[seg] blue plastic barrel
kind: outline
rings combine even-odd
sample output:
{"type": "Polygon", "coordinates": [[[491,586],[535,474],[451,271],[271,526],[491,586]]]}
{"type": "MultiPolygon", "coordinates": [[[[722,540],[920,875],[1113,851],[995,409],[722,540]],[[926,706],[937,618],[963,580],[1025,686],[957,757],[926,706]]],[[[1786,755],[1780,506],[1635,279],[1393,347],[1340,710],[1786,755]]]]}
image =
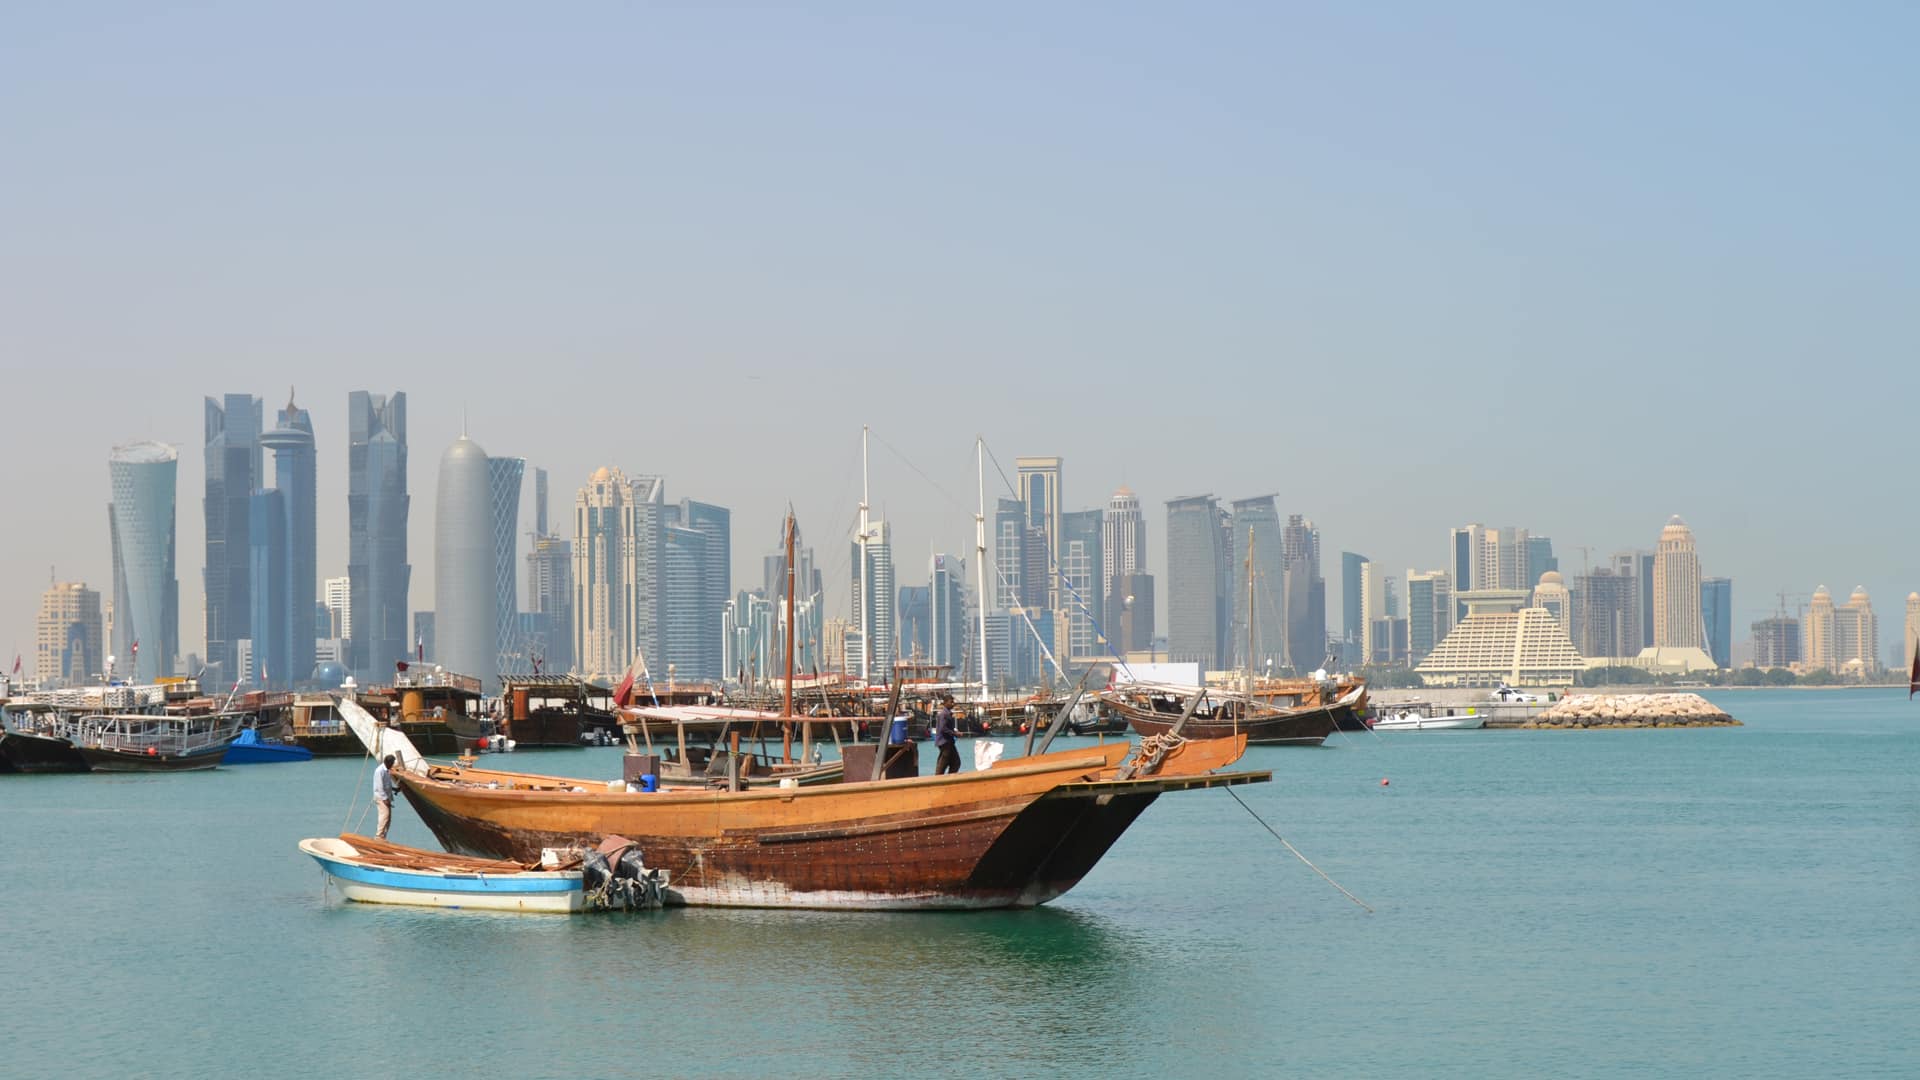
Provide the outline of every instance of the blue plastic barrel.
{"type": "Polygon", "coordinates": [[[639,776],[640,787],[642,792],[649,793],[657,792],[658,788],[658,774],[646,773],[639,776]]]}
{"type": "Polygon", "coordinates": [[[898,717],[891,720],[890,727],[889,741],[890,745],[903,745],[907,740],[908,717],[898,717]]]}

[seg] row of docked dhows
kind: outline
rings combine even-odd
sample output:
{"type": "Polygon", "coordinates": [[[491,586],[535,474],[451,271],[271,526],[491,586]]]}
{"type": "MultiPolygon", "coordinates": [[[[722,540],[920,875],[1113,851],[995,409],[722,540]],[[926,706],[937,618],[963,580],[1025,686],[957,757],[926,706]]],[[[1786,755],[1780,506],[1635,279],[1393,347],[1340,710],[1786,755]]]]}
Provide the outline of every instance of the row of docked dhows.
{"type": "MultiPolygon", "coordinates": [[[[884,769],[805,784],[794,774],[762,787],[699,776],[676,782],[670,775],[655,791],[636,790],[627,782],[560,778],[429,761],[401,734],[343,697],[339,714],[375,756],[395,755],[398,789],[449,853],[533,867],[557,853],[631,842],[666,880],[665,901],[685,905],[887,910],[1029,907],[1055,899],[1076,884],[1161,793],[1269,781],[1268,771],[1224,771],[1245,753],[1247,736],[1181,739],[1178,733],[1048,752],[993,763],[986,769],[941,776],[886,776],[884,769]]],[[[627,709],[632,731],[699,720],[684,709],[627,709]]],[[[712,720],[806,726],[809,718],[742,710],[713,710],[712,720]]]]}

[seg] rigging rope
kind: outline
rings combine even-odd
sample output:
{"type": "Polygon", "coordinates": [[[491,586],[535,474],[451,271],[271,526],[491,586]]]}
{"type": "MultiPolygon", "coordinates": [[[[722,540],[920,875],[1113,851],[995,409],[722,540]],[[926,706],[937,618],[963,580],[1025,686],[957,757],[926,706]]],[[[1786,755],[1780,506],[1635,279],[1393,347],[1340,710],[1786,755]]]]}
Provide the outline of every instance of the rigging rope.
{"type": "Polygon", "coordinates": [[[1244,809],[1285,847],[1292,854],[1358,906],[1369,913],[1375,913],[1372,908],[1329,876],[1284,838],[1234,791],[1230,787],[1225,789],[1244,809]]]}

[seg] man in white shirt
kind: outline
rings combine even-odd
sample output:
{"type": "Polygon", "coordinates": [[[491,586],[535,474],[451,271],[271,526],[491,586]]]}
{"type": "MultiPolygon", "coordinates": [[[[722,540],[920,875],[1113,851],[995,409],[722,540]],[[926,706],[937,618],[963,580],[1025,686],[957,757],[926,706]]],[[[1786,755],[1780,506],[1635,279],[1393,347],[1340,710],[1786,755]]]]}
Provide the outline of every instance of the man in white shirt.
{"type": "Polygon", "coordinates": [[[387,835],[391,819],[392,802],[397,786],[390,771],[396,762],[395,755],[388,754],[375,769],[373,780],[373,795],[377,810],[377,828],[375,836],[384,840],[387,835]]]}

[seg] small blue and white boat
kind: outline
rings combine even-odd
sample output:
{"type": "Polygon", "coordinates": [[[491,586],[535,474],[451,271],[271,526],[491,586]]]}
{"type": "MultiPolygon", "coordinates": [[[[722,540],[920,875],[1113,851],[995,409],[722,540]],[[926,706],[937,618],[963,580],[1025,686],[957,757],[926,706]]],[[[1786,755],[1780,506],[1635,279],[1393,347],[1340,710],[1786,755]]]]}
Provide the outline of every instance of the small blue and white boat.
{"type": "Polygon", "coordinates": [[[292,743],[270,742],[262,740],[254,728],[249,727],[242,730],[236,740],[228,746],[221,763],[227,765],[308,761],[313,758],[311,749],[292,743]]]}
{"type": "Polygon", "coordinates": [[[563,914],[611,908],[661,907],[666,872],[641,870],[637,855],[612,861],[597,851],[552,852],[551,869],[533,869],[508,861],[476,858],[397,845],[362,836],[346,835],[336,838],[302,839],[299,849],[313,857],[346,899],[358,902],[498,911],[563,914]]]}

